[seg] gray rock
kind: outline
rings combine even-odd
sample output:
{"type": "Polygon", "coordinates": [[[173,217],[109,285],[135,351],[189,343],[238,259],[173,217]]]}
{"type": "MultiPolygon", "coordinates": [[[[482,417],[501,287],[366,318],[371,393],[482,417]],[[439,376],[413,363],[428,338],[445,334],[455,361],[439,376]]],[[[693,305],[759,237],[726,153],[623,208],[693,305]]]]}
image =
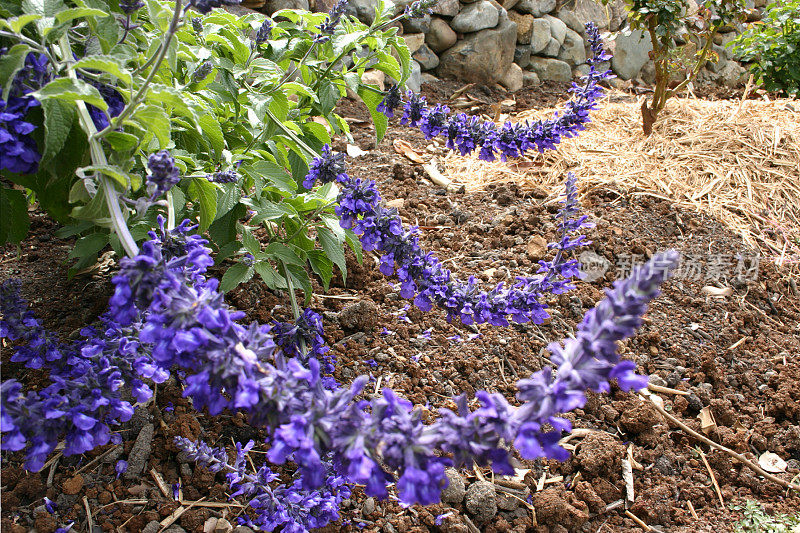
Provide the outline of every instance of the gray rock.
{"type": "Polygon", "coordinates": [[[556,58],[561,50],[561,47],[556,39],[550,36],[547,46],[539,54],[551,58],[556,58]]]}
{"type": "Polygon", "coordinates": [[[376,506],[375,499],[371,497],[365,499],[362,505],[362,512],[363,516],[367,516],[375,512],[376,506]]]}
{"type": "Polygon", "coordinates": [[[427,71],[436,68],[440,62],[438,57],[426,44],[422,44],[418,50],[413,55],[413,59],[417,61],[420,65],[421,69],[427,71]]]}
{"type": "Polygon", "coordinates": [[[124,450],[123,445],[116,445],[110,453],[103,458],[102,462],[108,464],[116,463],[122,454],[124,450]]]}
{"type": "Polygon", "coordinates": [[[361,332],[370,330],[375,326],[377,319],[377,305],[371,300],[365,299],[352,304],[345,306],[339,314],[340,323],[342,328],[348,330],[361,332]]]}
{"type": "Polygon", "coordinates": [[[486,481],[478,481],[470,485],[465,494],[465,505],[467,510],[475,519],[479,523],[485,523],[491,520],[496,514],[498,510],[494,485],[486,481]]]}
{"type": "Polygon", "coordinates": [[[441,492],[441,498],[443,502],[453,505],[460,505],[466,493],[465,483],[461,475],[454,468],[448,468],[445,472],[448,482],[448,486],[441,492]]]}
{"type": "Polygon", "coordinates": [[[497,25],[499,17],[498,9],[486,0],[481,1],[465,6],[453,19],[450,24],[451,28],[457,32],[464,33],[476,32],[484,29],[493,28],[497,25]]]}
{"type": "Polygon", "coordinates": [[[712,53],[708,55],[713,59],[706,61],[705,67],[715,73],[719,73],[728,62],[723,50],[718,46],[712,44],[712,51],[717,55],[714,58],[712,53]]]}
{"type": "Polygon", "coordinates": [[[461,8],[460,4],[458,0],[439,0],[436,5],[433,9],[433,14],[436,14],[451,17],[456,16],[461,8]]]}
{"type": "Polygon", "coordinates": [[[641,69],[649,60],[648,52],[652,51],[652,45],[648,36],[640,30],[635,30],[631,32],[624,31],[617,34],[615,39],[614,54],[611,61],[614,72],[618,75],[620,79],[629,80],[637,77],[641,69]]]}
{"type": "Polygon", "coordinates": [[[430,30],[430,26],[433,18],[428,14],[427,14],[419,18],[406,18],[402,19],[402,26],[405,34],[412,33],[428,33],[430,30]]]}
{"type": "Polygon", "coordinates": [[[136,480],[142,475],[151,451],[151,447],[154,433],[154,424],[146,424],[140,431],[128,456],[128,467],[124,475],[125,479],[130,480],[136,480]]]}
{"type": "Polygon", "coordinates": [[[410,33],[402,36],[409,51],[412,54],[417,51],[420,47],[425,41],[426,36],[422,33],[410,33]]]}
{"type": "Polygon", "coordinates": [[[540,86],[541,82],[537,74],[534,72],[527,70],[523,72],[523,86],[527,87],[531,87],[540,86]]]}
{"type": "Polygon", "coordinates": [[[497,507],[502,510],[507,511],[513,511],[520,507],[520,501],[519,499],[506,494],[499,490],[496,494],[497,507]]]}
{"type": "Polygon", "coordinates": [[[564,22],[567,26],[571,30],[582,34],[585,30],[584,22],[572,11],[562,8],[556,13],[556,17],[560,20],[564,22]]]}
{"type": "Polygon", "coordinates": [[[411,60],[411,66],[412,70],[409,79],[405,83],[407,89],[411,90],[417,94],[420,90],[422,82],[421,71],[420,65],[415,61],[411,60]]]}
{"type": "Polygon", "coordinates": [[[157,533],[160,531],[161,527],[160,523],[157,521],[151,521],[142,529],[142,533],[157,533]]]}
{"type": "Polygon", "coordinates": [[[568,28],[564,42],[559,51],[558,58],[559,59],[566,62],[572,66],[576,66],[586,62],[586,54],[584,41],[581,35],[574,31],[568,28]]]}
{"type": "Polygon", "coordinates": [[[559,42],[559,46],[563,44],[566,37],[567,27],[565,23],[561,20],[557,18],[550,15],[544,15],[543,18],[549,22],[550,26],[551,36],[559,42]]]}
{"type": "Polygon", "coordinates": [[[264,13],[271,15],[276,11],[284,9],[292,9],[309,10],[309,0],[267,0],[263,8],[262,9],[264,13]]]}
{"type": "Polygon", "coordinates": [[[579,78],[588,75],[590,71],[590,66],[586,64],[582,64],[577,66],[573,69],[573,78],[579,78]]]}
{"type": "Polygon", "coordinates": [[[254,530],[248,527],[243,525],[239,525],[233,529],[232,533],[255,533],[254,530]]]}
{"type": "Polygon", "coordinates": [[[425,42],[431,50],[437,53],[441,53],[454,45],[457,40],[457,35],[443,19],[434,16],[431,21],[430,28],[425,38],[425,42]]]}
{"type": "Polygon", "coordinates": [[[507,88],[511,92],[515,92],[523,88],[523,72],[521,67],[517,63],[512,63],[502,78],[499,80],[500,84],[507,88]]]}
{"type": "Polygon", "coordinates": [[[346,6],[345,11],[346,14],[356,17],[362,22],[366,24],[370,24],[374,21],[376,8],[377,8],[380,0],[349,0],[346,6]]]}
{"type": "Polygon", "coordinates": [[[537,57],[532,57],[529,65],[529,69],[537,74],[540,80],[544,80],[562,82],[568,82],[572,80],[572,71],[569,65],[565,62],[556,59],[537,57]]]}
{"type": "Polygon", "coordinates": [[[504,10],[496,27],[479,31],[468,35],[449,49],[440,55],[440,63],[437,74],[441,77],[451,77],[466,82],[473,82],[487,84],[498,81],[505,73],[513,60],[516,41],[516,24],[510,21],[504,10]]]}
{"type": "Polygon", "coordinates": [[[396,529],[392,524],[387,522],[383,527],[383,532],[386,533],[397,533],[396,529]]]}
{"type": "Polygon", "coordinates": [[[516,5],[516,10],[522,13],[527,13],[531,14],[535,17],[540,17],[553,11],[556,6],[556,0],[520,0],[516,5]]]}
{"type": "Polygon", "coordinates": [[[423,85],[429,83],[431,84],[440,82],[440,80],[435,76],[431,74],[426,72],[427,73],[422,73],[421,77],[421,81],[423,85]]]}
{"type": "Polygon", "coordinates": [[[522,46],[518,46],[515,48],[514,59],[514,63],[518,64],[523,69],[529,65],[531,58],[531,47],[528,45],[524,45],[522,46]]]}
{"type": "Polygon", "coordinates": [[[178,525],[173,525],[164,531],[164,533],[186,533],[185,529],[178,525]]]}
{"type": "Polygon", "coordinates": [[[744,83],[747,78],[747,70],[736,62],[730,61],[724,66],[719,73],[719,82],[729,87],[735,87],[744,83]]]}
{"type": "MultiPolygon", "coordinates": [[[[515,7],[518,4],[519,0],[506,0],[506,1],[502,3],[503,8],[507,10],[508,11],[515,7]]],[[[462,3],[470,3],[470,2],[462,0],[462,3]]],[[[469,0],[472,1],[474,0],[469,0]]]]}
{"type": "Polygon", "coordinates": [[[550,25],[546,19],[538,18],[533,20],[532,29],[531,50],[532,54],[538,54],[546,48],[549,43],[551,38],[550,25]]]}

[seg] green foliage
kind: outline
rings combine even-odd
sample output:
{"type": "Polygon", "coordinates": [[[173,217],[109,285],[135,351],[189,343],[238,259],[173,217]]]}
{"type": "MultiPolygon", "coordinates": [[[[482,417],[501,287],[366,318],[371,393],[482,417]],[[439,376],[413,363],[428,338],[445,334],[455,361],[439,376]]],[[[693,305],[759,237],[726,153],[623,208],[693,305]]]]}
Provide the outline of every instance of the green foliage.
{"type": "Polygon", "coordinates": [[[629,21],[632,28],[642,30],[649,35],[653,49],[651,53],[655,68],[655,87],[652,101],[642,103],[643,129],[648,136],[652,131],[652,126],[658,115],[664,108],[666,101],[692,82],[708,60],[715,59],[712,49],[714,35],[723,27],[743,17],[745,0],[701,0],[694,10],[688,0],[626,0],[629,21]]]}
{"type": "MultiPolygon", "coordinates": [[[[350,246],[360,258],[361,250],[353,233],[339,228],[333,209],[339,191],[333,183],[310,191],[301,186],[309,164],[334,134],[350,138],[347,123],[333,110],[348,88],[361,96],[374,118],[378,140],[386,131],[386,118],[375,110],[382,98],[379,89],[360,82],[366,68],[377,69],[402,84],[410,74],[411,57],[393,22],[394,3],[382,3],[371,27],[345,16],[329,40],[314,39],[326,14],[287,10],[276,13],[268,40],[257,45],[252,39],[266,17],[258,14],[236,15],[217,9],[203,17],[199,33],[189,21],[197,12],[176,11],[174,2],[151,0],[131,16],[129,30],[116,0],[13,0],[0,6],[0,46],[9,48],[0,58],[0,88],[7,92],[29,53],[46,54],[51,60],[52,80],[33,94],[43,104],[25,118],[37,126],[34,136],[43,156],[36,175],[10,175],[10,182],[29,190],[39,205],[67,227],[59,234],[77,236],[74,270],[90,265],[109,244],[120,255],[128,251],[154,227],[159,213],[171,221],[193,218],[210,238],[218,261],[237,260],[221,280],[225,291],[257,274],[273,289],[302,288],[310,298],[312,272],[327,289],[337,267],[346,280],[345,246],[350,246]],[[147,156],[162,149],[170,151],[181,171],[181,181],[164,200],[147,204],[147,156]],[[123,111],[98,132],[85,106],[109,109],[102,86],[113,87],[124,101],[123,111]],[[240,174],[238,183],[217,183],[210,179],[216,172],[233,170],[240,174]],[[203,78],[194,74],[207,62],[212,68],[203,78]]],[[[0,201],[15,216],[0,228],[0,241],[18,242],[27,232],[27,203],[21,190],[3,188],[0,201]]]]}
{"type": "Polygon", "coordinates": [[[800,0],[776,0],[767,6],[764,18],[750,27],[729,44],[742,60],[751,62],[750,69],[755,79],[769,91],[780,92],[791,95],[800,95],[800,0]]]}
{"type": "Polygon", "coordinates": [[[734,531],[737,533],[800,533],[800,515],[796,514],[792,516],[785,514],[777,514],[773,516],[767,515],[758,502],[749,500],[743,505],[732,504],[730,508],[735,511],[741,511],[744,516],[741,520],[736,523],[734,531]]]}

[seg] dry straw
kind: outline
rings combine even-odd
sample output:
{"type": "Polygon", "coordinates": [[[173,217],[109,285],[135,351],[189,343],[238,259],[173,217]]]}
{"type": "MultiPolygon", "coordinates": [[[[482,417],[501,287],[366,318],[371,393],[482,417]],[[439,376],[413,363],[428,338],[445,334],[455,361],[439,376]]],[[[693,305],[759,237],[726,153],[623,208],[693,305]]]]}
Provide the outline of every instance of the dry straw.
{"type": "MultiPolygon", "coordinates": [[[[800,102],[793,100],[758,100],[712,101],[689,98],[672,98],[660,117],[650,137],[645,137],[641,129],[640,105],[627,95],[613,94],[599,105],[587,130],[577,137],[565,141],[554,151],[504,163],[485,163],[474,157],[462,157],[451,153],[444,161],[446,174],[460,177],[468,190],[481,189],[492,183],[514,181],[523,189],[537,187],[556,193],[568,170],[577,172],[585,189],[609,185],[631,192],[641,192],[668,199],[681,206],[712,214],[743,238],[745,242],[794,271],[800,269],[800,102]]],[[[551,111],[521,112],[512,121],[533,120],[553,116],[551,111]]]]}

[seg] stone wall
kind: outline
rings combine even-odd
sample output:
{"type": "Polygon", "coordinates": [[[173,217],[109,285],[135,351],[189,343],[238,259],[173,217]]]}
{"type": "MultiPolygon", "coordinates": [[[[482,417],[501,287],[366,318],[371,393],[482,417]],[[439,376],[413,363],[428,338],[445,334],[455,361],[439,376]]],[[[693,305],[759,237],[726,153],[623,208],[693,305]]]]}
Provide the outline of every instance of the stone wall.
{"type": "MultiPolygon", "coordinates": [[[[402,22],[402,32],[415,62],[410,88],[417,90],[422,80],[437,76],[490,85],[498,83],[513,91],[548,80],[566,82],[587,73],[586,57],[589,52],[585,39],[584,22],[592,21],[607,35],[604,39],[613,56],[610,66],[618,77],[617,83],[637,79],[652,84],[655,70],[647,54],[652,50],[648,35],[628,29],[624,0],[615,0],[607,6],[602,6],[598,0],[503,0],[502,4],[495,0],[440,0],[431,16],[402,22]]],[[[746,72],[725,46],[744,27],[737,24],[716,36],[714,47],[719,59],[708,62],[698,77],[698,83],[711,83],[732,86],[746,80],[746,72]]],[[[370,24],[378,0],[349,0],[348,13],[370,24]]],[[[748,0],[748,23],[760,20],[766,0],[748,0]]],[[[309,0],[270,0],[275,4],[285,3],[294,7],[309,0]]],[[[394,0],[399,13],[411,0],[394,0]]],[[[324,7],[325,0],[316,0],[319,8],[324,7]]],[[[681,44],[683,35],[676,40],[681,44]]]]}

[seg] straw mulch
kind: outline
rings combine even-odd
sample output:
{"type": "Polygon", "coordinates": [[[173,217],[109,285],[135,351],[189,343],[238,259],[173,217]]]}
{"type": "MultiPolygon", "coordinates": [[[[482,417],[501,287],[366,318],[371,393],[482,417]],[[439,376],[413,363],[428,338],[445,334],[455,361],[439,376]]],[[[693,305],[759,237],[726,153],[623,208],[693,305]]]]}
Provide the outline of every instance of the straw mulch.
{"type": "MultiPolygon", "coordinates": [[[[659,118],[650,137],[643,136],[639,104],[615,93],[598,105],[588,129],[575,138],[566,140],[555,150],[508,162],[485,163],[474,157],[462,157],[452,153],[443,161],[446,175],[457,176],[467,189],[481,189],[492,183],[515,181],[522,189],[538,187],[555,194],[559,192],[567,171],[575,171],[584,189],[604,186],[666,198],[679,205],[712,214],[760,252],[796,272],[800,266],[800,102],[793,100],[710,101],[687,98],[672,98],[659,118]]],[[[510,120],[524,121],[551,117],[553,110],[523,112],[510,120]]]]}

